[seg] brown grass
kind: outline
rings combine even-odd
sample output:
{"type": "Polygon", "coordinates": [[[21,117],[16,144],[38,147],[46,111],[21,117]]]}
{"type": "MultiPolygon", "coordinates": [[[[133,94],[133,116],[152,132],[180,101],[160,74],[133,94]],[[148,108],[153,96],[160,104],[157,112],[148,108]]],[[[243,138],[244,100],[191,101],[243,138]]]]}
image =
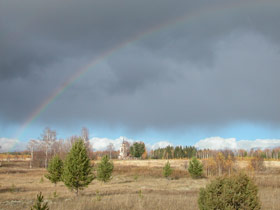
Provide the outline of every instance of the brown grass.
{"type": "MultiPolygon", "coordinates": [[[[0,169],[0,209],[15,210],[29,209],[33,202],[37,193],[41,191],[48,202],[51,210],[75,209],[79,210],[96,209],[134,209],[138,210],[143,209],[198,209],[197,202],[199,188],[204,187],[211,179],[200,179],[194,180],[189,177],[184,166],[186,160],[170,160],[171,166],[175,169],[171,179],[165,179],[162,175],[162,168],[166,162],[165,160],[141,161],[137,161],[115,161],[115,169],[112,180],[108,183],[104,184],[94,180],[89,187],[84,190],[78,198],[61,183],[58,184],[56,188],[46,178],[42,178],[46,172],[44,169],[28,169],[28,162],[15,162],[5,163],[0,169]],[[55,199],[53,195],[54,190],[59,195],[55,199]]],[[[263,172],[256,173],[254,177],[259,188],[259,194],[263,205],[263,209],[279,209],[280,203],[279,195],[280,191],[280,166],[278,169],[278,164],[271,164],[272,167],[263,172]]]]}

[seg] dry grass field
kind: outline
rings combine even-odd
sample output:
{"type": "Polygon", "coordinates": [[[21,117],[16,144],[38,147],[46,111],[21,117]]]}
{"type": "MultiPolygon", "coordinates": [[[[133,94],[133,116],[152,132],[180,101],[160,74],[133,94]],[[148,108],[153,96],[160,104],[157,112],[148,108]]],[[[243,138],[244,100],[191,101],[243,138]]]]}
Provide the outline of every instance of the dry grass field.
{"type": "MultiPolygon", "coordinates": [[[[113,178],[109,183],[101,183],[95,180],[77,197],[62,184],[64,183],[59,183],[56,187],[47,180],[43,175],[47,172],[43,169],[28,169],[28,162],[10,162],[4,163],[0,170],[0,209],[15,210],[29,209],[36,197],[36,194],[41,191],[48,202],[51,210],[56,210],[71,209],[76,210],[99,209],[125,209],[160,209],[158,210],[167,209],[188,209],[193,210],[198,209],[197,200],[199,189],[207,184],[212,178],[207,178],[195,180],[191,179],[188,175],[185,168],[186,164],[186,160],[170,160],[170,164],[175,169],[170,181],[162,177],[162,168],[166,161],[164,160],[128,160],[126,161],[114,161],[115,167],[113,178]],[[54,195],[55,190],[57,195],[54,195]]],[[[279,162],[274,162],[270,161],[265,163],[268,168],[266,171],[259,173],[253,175],[259,188],[259,193],[262,203],[263,209],[280,209],[280,167],[279,162]]],[[[238,163],[243,168],[247,163],[243,161],[238,163]]]]}

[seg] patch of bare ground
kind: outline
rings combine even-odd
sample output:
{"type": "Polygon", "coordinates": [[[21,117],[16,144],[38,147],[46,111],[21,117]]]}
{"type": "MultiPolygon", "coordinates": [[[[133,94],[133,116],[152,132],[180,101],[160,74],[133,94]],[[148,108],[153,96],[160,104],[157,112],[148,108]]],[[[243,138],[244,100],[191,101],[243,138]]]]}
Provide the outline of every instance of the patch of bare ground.
{"type": "MultiPolygon", "coordinates": [[[[75,210],[100,209],[121,209],[125,210],[132,209],[138,210],[143,209],[192,209],[190,210],[198,209],[197,202],[198,194],[200,188],[205,186],[212,178],[197,179],[195,180],[191,179],[184,167],[186,160],[170,160],[171,165],[174,169],[174,173],[170,179],[163,178],[162,173],[162,168],[167,160],[159,160],[145,161],[137,160],[135,161],[115,161],[115,168],[112,180],[108,183],[101,183],[95,180],[77,197],[65,187],[63,183],[59,183],[56,187],[52,184],[44,177],[45,169],[28,169],[28,163],[22,163],[10,165],[4,165],[0,169],[0,209],[15,210],[29,209],[35,199],[37,193],[41,191],[48,202],[51,210],[56,210],[71,209],[75,210]],[[57,196],[53,195],[56,190],[57,196]]],[[[272,164],[264,171],[252,174],[259,188],[259,194],[264,209],[279,209],[280,203],[279,195],[280,191],[280,165],[278,169],[278,164],[272,164]]]]}

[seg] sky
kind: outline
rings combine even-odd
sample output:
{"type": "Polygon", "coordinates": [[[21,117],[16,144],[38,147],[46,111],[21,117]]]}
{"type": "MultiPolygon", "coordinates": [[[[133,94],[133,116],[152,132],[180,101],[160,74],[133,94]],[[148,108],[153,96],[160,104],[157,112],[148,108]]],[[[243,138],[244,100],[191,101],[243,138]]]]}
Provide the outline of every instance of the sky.
{"type": "Polygon", "coordinates": [[[25,0],[2,0],[0,5],[0,142],[3,151],[25,149],[26,142],[32,139],[38,139],[46,126],[57,131],[58,138],[65,138],[79,134],[84,126],[89,129],[92,141],[98,149],[106,142],[119,142],[123,136],[131,141],[142,140],[153,149],[155,145],[194,145],[201,148],[208,147],[263,147],[280,146],[280,99],[279,95],[280,61],[280,2],[276,0],[195,0],[143,0],[139,1],[129,0],[66,0],[25,0]]]}

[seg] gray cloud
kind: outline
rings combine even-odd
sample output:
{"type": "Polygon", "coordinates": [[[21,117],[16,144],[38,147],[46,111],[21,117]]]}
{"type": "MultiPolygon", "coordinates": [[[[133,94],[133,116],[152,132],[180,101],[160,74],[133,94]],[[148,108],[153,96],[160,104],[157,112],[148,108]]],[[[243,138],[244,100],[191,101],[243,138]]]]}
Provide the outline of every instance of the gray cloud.
{"type": "Polygon", "coordinates": [[[183,15],[202,13],[192,20],[187,19],[167,26],[138,40],[115,52],[90,70],[84,77],[75,83],[47,108],[38,120],[43,124],[69,124],[87,122],[111,125],[123,125],[132,129],[143,129],[149,127],[158,129],[188,126],[200,124],[209,125],[222,124],[237,121],[254,121],[278,124],[280,120],[278,109],[280,102],[278,95],[279,81],[280,47],[279,43],[280,31],[279,15],[280,4],[276,1],[251,1],[239,3],[228,1],[234,5],[227,9],[222,10],[224,1],[211,1],[211,4],[204,1],[146,1],[111,0],[99,1],[39,1],[29,0],[24,2],[13,0],[0,3],[0,27],[2,32],[0,36],[0,114],[1,118],[12,123],[21,123],[59,86],[78,69],[90,62],[93,58],[127,40],[160,24],[177,19],[183,15]]]}

